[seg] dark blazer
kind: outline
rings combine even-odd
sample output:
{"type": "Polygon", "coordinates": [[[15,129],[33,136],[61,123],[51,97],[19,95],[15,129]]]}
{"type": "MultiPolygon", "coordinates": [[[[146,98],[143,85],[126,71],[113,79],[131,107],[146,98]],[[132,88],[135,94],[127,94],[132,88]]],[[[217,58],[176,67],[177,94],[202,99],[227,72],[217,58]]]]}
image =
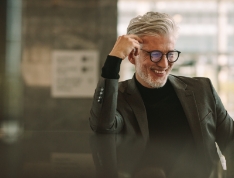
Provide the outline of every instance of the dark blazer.
{"type": "MultiPolygon", "coordinates": [[[[179,76],[169,75],[168,79],[171,83],[181,103],[187,118],[199,153],[205,160],[208,171],[219,159],[215,143],[217,143],[221,151],[226,157],[228,163],[233,162],[233,151],[230,151],[234,141],[234,124],[233,119],[229,116],[222,103],[218,95],[214,89],[209,79],[200,77],[192,78],[179,76]],[[227,156],[227,152],[232,154],[227,156]]],[[[134,79],[132,79],[119,83],[117,79],[110,79],[100,78],[99,82],[95,91],[94,98],[90,114],[90,126],[95,132],[106,133],[114,133],[136,135],[142,136],[145,140],[147,142],[149,135],[147,119],[145,107],[142,99],[136,86],[134,79]]],[[[229,165],[228,164],[227,166],[230,170],[229,165]]]]}

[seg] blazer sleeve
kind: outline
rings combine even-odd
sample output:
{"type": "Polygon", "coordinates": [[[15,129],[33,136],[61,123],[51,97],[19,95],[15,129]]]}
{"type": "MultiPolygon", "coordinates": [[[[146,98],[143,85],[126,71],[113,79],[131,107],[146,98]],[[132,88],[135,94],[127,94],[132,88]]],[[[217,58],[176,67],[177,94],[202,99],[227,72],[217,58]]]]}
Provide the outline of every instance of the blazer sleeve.
{"type": "Polygon", "coordinates": [[[227,167],[227,178],[229,178],[234,177],[234,168],[233,170],[234,164],[234,122],[233,120],[225,109],[221,101],[221,100],[212,85],[212,90],[214,98],[215,98],[216,106],[217,127],[216,130],[216,142],[218,143],[219,147],[226,159],[227,167]]]}
{"type": "Polygon", "coordinates": [[[92,106],[90,111],[90,115],[89,120],[91,129],[96,132],[103,133],[117,133],[121,131],[124,125],[122,116],[120,114],[116,109],[117,108],[118,86],[118,79],[108,79],[101,77],[97,85],[97,87],[94,94],[92,106]]]}

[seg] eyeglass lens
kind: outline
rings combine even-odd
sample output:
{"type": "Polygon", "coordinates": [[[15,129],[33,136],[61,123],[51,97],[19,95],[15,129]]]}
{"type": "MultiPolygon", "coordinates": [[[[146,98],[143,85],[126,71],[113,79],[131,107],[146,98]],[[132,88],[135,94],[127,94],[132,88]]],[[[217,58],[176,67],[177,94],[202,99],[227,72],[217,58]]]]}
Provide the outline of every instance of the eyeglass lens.
{"type": "MultiPolygon", "coordinates": [[[[170,53],[169,51],[166,55],[167,59],[171,62],[172,62],[176,61],[179,55],[180,54],[176,51],[171,51],[170,53]]],[[[151,52],[151,60],[154,62],[158,62],[162,57],[163,53],[159,51],[155,51],[151,52]]]]}

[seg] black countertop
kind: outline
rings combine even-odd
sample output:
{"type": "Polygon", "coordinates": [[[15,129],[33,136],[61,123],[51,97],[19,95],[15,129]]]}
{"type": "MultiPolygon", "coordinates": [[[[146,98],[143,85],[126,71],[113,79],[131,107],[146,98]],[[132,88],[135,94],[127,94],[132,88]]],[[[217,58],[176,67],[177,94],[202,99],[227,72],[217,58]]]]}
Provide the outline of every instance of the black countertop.
{"type": "MultiPolygon", "coordinates": [[[[146,142],[140,137],[126,136],[106,134],[96,134],[91,131],[90,132],[68,131],[27,131],[17,130],[11,129],[6,130],[2,129],[0,133],[0,178],[84,178],[153,178],[164,178],[169,177],[182,178],[190,178],[192,177],[182,176],[178,173],[179,176],[171,176],[165,173],[163,169],[154,165],[151,159],[155,159],[153,149],[145,149],[146,142]]],[[[181,167],[178,160],[176,171],[185,169],[188,167],[186,166],[181,167]]],[[[196,168],[193,169],[197,172],[196,168]]],[[[185,163],[189,165],[191,163],[185,163]]]]}

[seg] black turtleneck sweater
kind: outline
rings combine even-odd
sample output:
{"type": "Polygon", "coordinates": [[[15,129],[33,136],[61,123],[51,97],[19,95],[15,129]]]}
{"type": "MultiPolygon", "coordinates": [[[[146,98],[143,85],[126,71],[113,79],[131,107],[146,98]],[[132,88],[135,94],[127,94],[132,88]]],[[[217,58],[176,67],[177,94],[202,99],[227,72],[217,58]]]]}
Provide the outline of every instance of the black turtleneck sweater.
{"type": "Polygon", "coordinates": [[[194,148],[193,138],[191,132],[188,122],[180,102],[171,84],[168,79],[166,83],[163,87],[154,89],[147,88],[141,85],[135,78],[135,81],[138,89],[144,102],[147,114],[149,133],[150,137],[150,141],[146,152],[148,156],[147,161],[150,160],[154,161],[150,164],[156,164],[170,170],[178,161],[182,154],[187,154],[191,155],[191,151],[194,152],[193,148],[194,148]]]}
{"type": "Polygon", "coordinates": [[[135,82],[143,100],[146,109],[149,129],[149,131],[151,138],[155,137],[171,139],[173,140],[179,138],[181,140],[186,138],[191,133],[189,125],[182,107],[180,102],[171,84],[168,79],[166,83],[163,87],[153,89],[142,86],[135,78],[135,82]]]}
{"type": "MultiPolygon", "coordinates": [[[[168,79],[166,83],[163,87],[153,89],[145,87],[138,82],[134,76],[136,84],[144,103],[146,109],[149,129],[150,139],[147,150],[144,159],[147,159],[149,165],[149,160],[152,160],[151,164],[155,164],[170,170],[181,158],[180,155],[188,155],[183,162],[186,166],[187,161],[190,162],[190,160],[196,158],[196,154],[194,140],[186,117],[181,104],[172,85],[168,79]]],[[[106,61],[102,69],[102,77],[110,79],[118,79],[120,75],[118,75],[122,59],[112,56],[108,56],[106,61]]]]}

